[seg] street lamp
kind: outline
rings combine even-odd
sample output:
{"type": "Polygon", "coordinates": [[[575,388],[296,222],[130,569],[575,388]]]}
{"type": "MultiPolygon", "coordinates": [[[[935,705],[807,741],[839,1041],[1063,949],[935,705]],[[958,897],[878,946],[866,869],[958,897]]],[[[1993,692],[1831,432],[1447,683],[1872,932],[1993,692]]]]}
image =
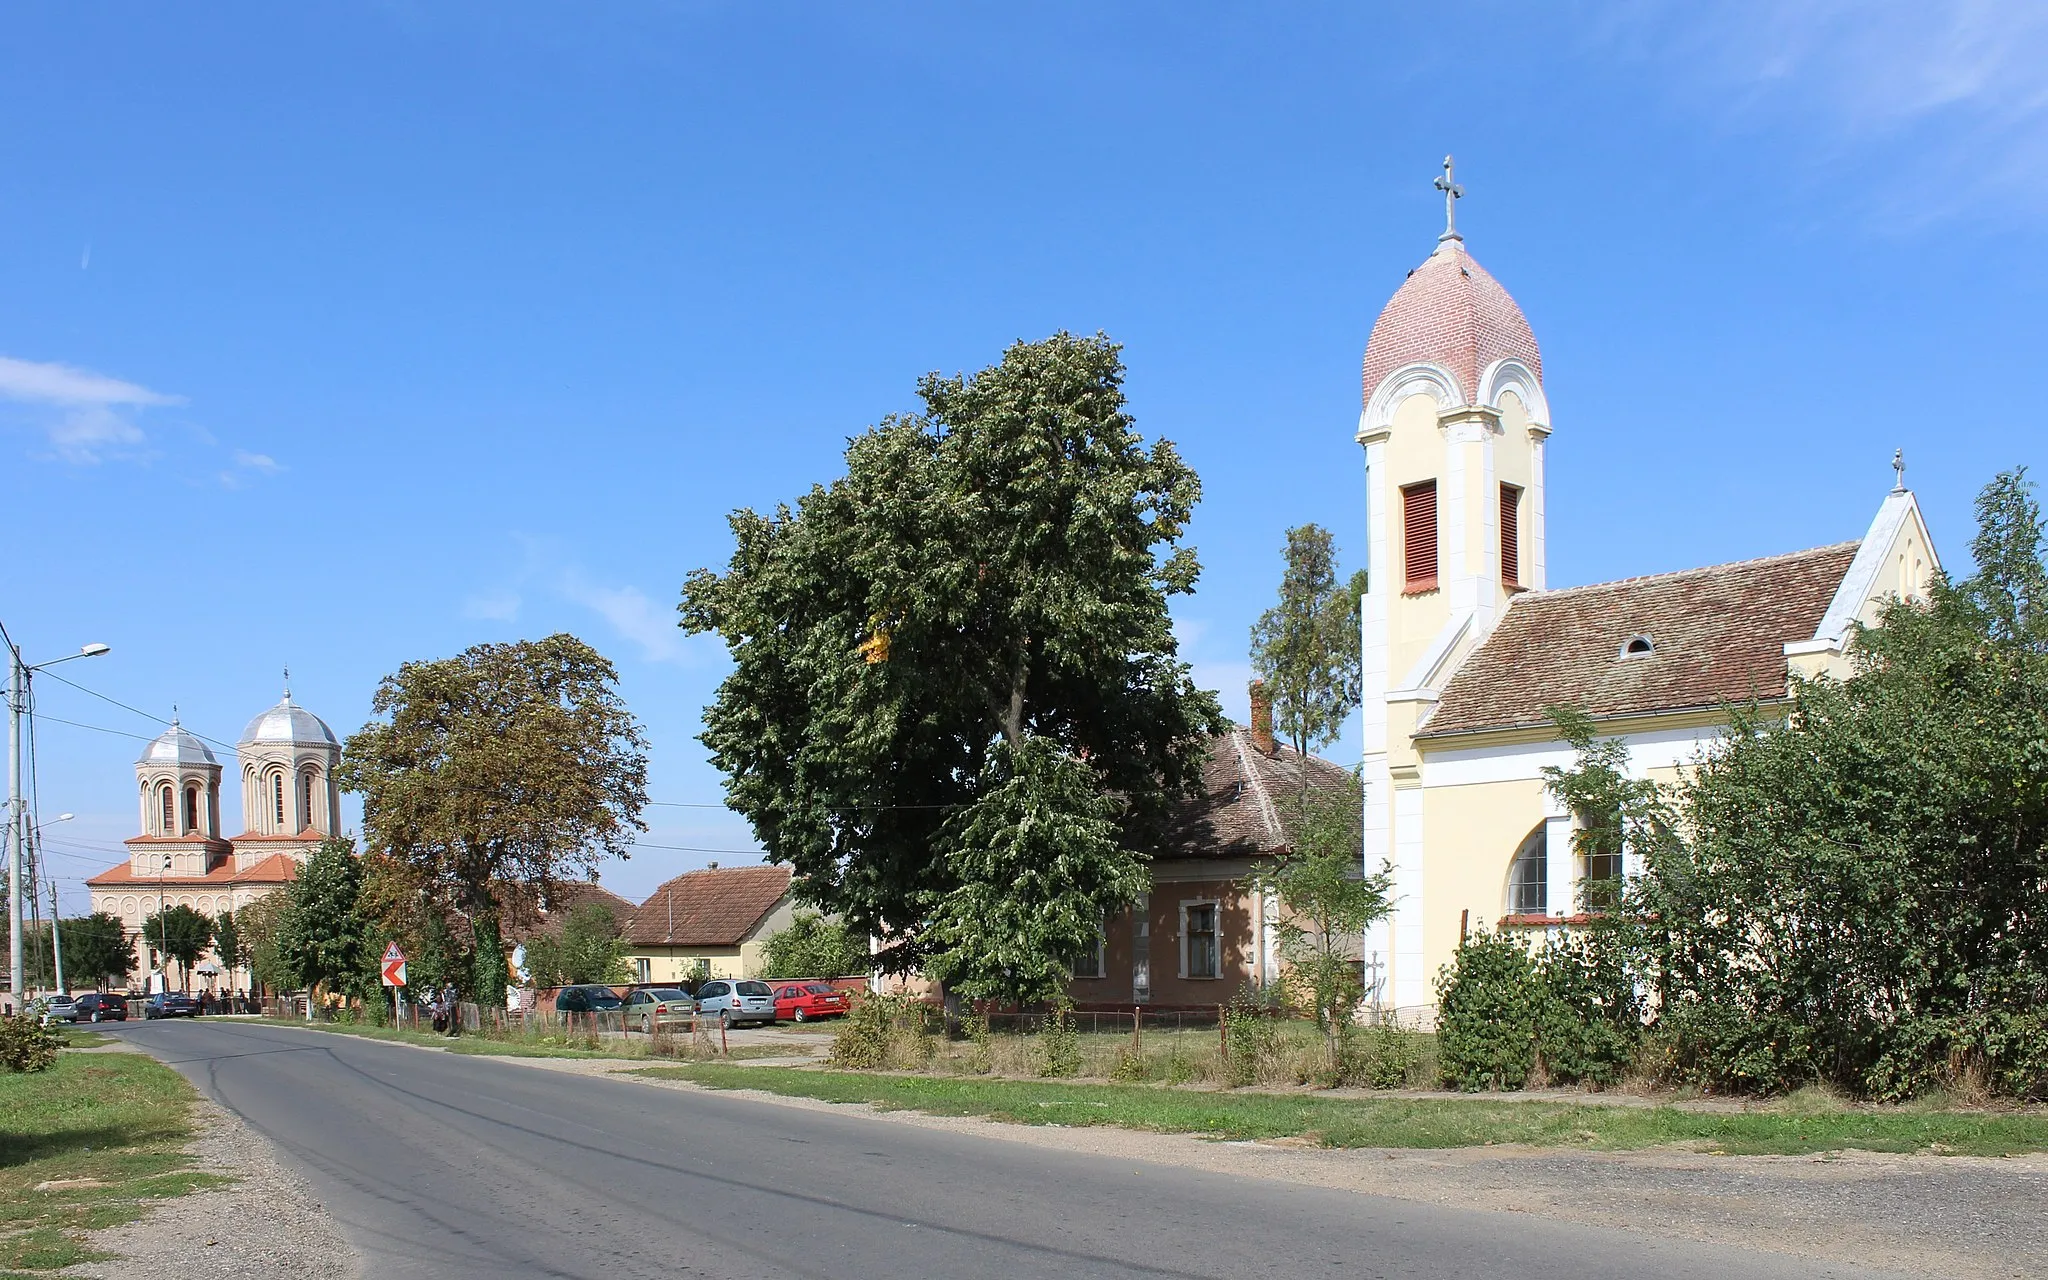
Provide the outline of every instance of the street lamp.
{"type": "Polygon", "coordinates": [[[9,969],[11,995],[17,1009],[25,1007],[25,973],[23,943],[22,850],[26,821],[21,782],[21,720],[26,711],[29,680],[34,672],[73,659],[100,656],[110,651],[110,645],[98,642],[84,645],[78,652],[37,664],[26,664],[11,637],[0,626],[0,639],[6,645],[9,669],[7,697],[8,713],[8,808],[7,812],[9,969]]]}

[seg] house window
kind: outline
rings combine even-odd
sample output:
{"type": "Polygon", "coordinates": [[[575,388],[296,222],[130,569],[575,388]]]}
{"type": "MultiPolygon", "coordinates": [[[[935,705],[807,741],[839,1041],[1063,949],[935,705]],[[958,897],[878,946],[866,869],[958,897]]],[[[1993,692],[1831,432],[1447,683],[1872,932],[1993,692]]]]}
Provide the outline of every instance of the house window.
{"type": "Polygon", "coordinates": [[[635,957],[632,962],[634,967],[635,983],[645,984],[651,982],[651,959],[647,957],[635,957]]]}
{"type": "Polygon", "coordinates": [[[1548,913],[1547,890],[1548,872],[1546,826],[1539,824],[1520,846],[1511,864],[1507,890],[1507,912],[1512,915],[1543,915],[1548,913]]]}
{"type": "Polygon", "coordinates": [[[1582,909],[1592,911],[1610,909],[1618,903],[1622,886],[1624,835],[1619,812],[1591,813],[1581,811],[1577,816],[1578,831],[1574,842],[1579,850],[1580,896],[1582,909]]]}
{"type": "Polygon", "coordinates": [[[1106,928],[1099,928],[1091,945],[1085,946],[1072,965],[1071,976],[1076,979],[1099,979],[1105,976],[1105,956],[1106,928]]]}
{"type": "Polygon", "coordinates": [[[198,806],[199,798],[199,789],[195,787],[188,787],[186,791],[185,822],[185,831],[190,832],[196,832],[199,828],[198,806]]]}
{"type": "Polygon", "coordinates": [[[172,788],[166,785],[159,789],[161,814],[160,834],[167,836],[176,835],[175,803],[172,788]]]}
{"type": "Polygon", "coordinates": [[[1646,634],[1638,634],[1630,637],[1623,645],[1620,656],[1624,658],[1650,656],[1654,651],[1653,638],[1646,634]]]}
{"type": "Polygon", "coordinates": [[[1432,480],[1402,487],[1405,593],[1418,593],[1436,589],[1438,585],[1438,535],[1436,482],[1432,480]]]}
{"type": "Polygon", "coordinates": [[[1212,979],[1220,977],[1217,926],[1218,903],[1213,902],[1183,903],[1183,976],[1192,979],[1212,979]]]}
{"type": "Polygon", "coordinates": [[[1511,590],[1520,589],[1519,505],[1523,490],[1513,485],[1501,484],[1499,500],[1501,571],[1503,585],[1511,590]]]}
{"type": "Polygon", "coordinates": [[[273,822],[275,831],[282,832],[286,830],[285,792],[282,773],[272,773],[273,822]]]}

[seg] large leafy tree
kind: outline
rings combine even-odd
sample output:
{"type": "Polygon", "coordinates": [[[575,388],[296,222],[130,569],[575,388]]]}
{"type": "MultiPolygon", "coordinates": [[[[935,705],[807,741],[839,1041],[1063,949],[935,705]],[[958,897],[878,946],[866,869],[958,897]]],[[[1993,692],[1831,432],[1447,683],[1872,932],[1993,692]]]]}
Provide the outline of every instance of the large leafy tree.
{"type": "Polygon", "coordinates": [[[1857,669],[1847,680],[1805,682],[1782,724],[1747,714],[1679,796],[1669,830],[1639,824],[1629,832],[1645,856],[1645,873],[1630,892],[1631,915],[1650,924],[1650,966],[1684,1071],[1720,1088],[1779,1089],[1818,1077],[1883,1096],[1907,1095],[1973,1062],[2013,1093],[2048,1094],[2048,877],[2048,584],[2041,515],[2022,472],[2001,475],[1979,495],[1974,575],[1961,582],[1936,581],[1925,603],[1897,602],[1856,639],[1857,669]]]}
{"type": "Polygon", "coordinates": [[[229,910],[221,910],[213,920],[214,951],[221,964],[230,974],[245,963],[247,959],[234,913],[229,910]]]}
{"type": "Polygon", "coordinates": [[[601,903],[589,903],[572,910],[558,928],[536,932],[525,944],[525,966],[529,977],[538,986],[620,982],[628,979],[621,925],[611,909],[601,903]]]}
{"type": "Polygon", "coordinates": [[[183,971],[185,983],[189,985],[191,970],[210,943],[212,936],[212,923],[207,917],[188,905],[174,904],[150,915],[143,923],[142,932],[146,941],[160,955],[177,960],[183,971]]]}
{"type": "Polygon", "coordinates": [[[246,961],[256,984],[275,990],[296,986],[296,972],[280,948],[279,937],[283,921],[290,907],[290,893],[281,890],[266,895],[240,908],[235,914],[237,933],[247,957],[246,961]]]}
{"type": "Polygon", "coordinates": [[[59,933],[68,980],[80,985],[125,983],[136,964],[132,943],[119,917],[106,912],[95,912],[85,916],[63,920],[59,925],[59,933]]]}
{"type": "Polygon", "coordinates": [[[769,937],[764,948],[763,977],[774,979],[825,978],[868,972],[871,964],[867,940],[839,922],[831,921],[815,911],[796,911],[790,924],[769,937]]]}
{"type": "Polygon", "coordinates": [[[952,887],[930,904],[926,972],[961,997],[1023,1005],[1056,997],[1069,983],[1074,959],[1095,948],[1107,919],[1147,887],[1143,860],[1122,845],[1113,803],[1101,793],[1095,772],[1045,738],[1032,738],[1015,748],[1000,743],[992,763],[993,785],[976,803],[961,810],[942,833],[952,887]]]}
{"type": "MultiPolygon", "coordinates": [[[[1362,572],[1350,583],[1338,582],[1335,544],[1329,531],[1312,523],[1288,530],[1279,600],[1262,615],[1251,631],[1251,660],[1271,699],[1275,726],[1301,756],[1337,740],[1347,716],[1361,701],[1359,598],[1365,586],[1362,572]]],[[[1298,799],[1306,806],[1309,774],[1304,769],[1298,799]]]]}
{"type": "Polygon", "coordinates": [[[588,878],[607,857],[625,857],[643,824],[647,772],[644,737],[616,689],[616,672],[607,660],[574,636],[559,634],[537,641],[478,645],[451,659],[407,663],[381,682],[372,704],[378,720],[348,738],[340,776],[345,787],[362,795],[368,845],[419,870],[424,892],[468,921],[474,944],[473,992],[480,1003],[502,1003],[507,971],[499,928],[500,895],[506,888],[545,897],[559,880],[588,878]]]}
{"type": "Polygon", "coordinates": [[[1120,349],[1105,338],[1063,334],[1008,348],[1000,364],[968,377],[929,375],[919,383],[923,414],[886,420],[849,443],[844,476],[767,517],[745,509],[730,517],[736,548],[726,573],[693,572],[681,602],[684,626],[723,637],[735,664],[706,713],[703,740],[726,775],[729,804],[748,818],[772,859],[795,868],[801,894],[860,933],[889,940],[880,963],[898,970],[917,963],[930,911],[961,883],[962,862],[950,856],[960,814],[1014,778],[996,754],[1039,737],[1087,770],[1096,793],[1117,795],[1124,846],[1142,850],[1168,804],[1196,780],[1209,735],[1222,724],[1214,696],[1196,689],[1177,653],[1166,601],[1193,588],[1199,567],[1182,540],[1200,485],[1168,441],[1146,446],[1124,408],[1120,349]]]}
{"type": "Polygon", "coordinates": [[[288,903],[278,923],[275,938],[283,969],[289,974],[291,984],[327,992],[362,994],[373,981],[375,956],[370,953],[360,903],[362,867],[351,840],[336,837],[324,840],[285,891],[288,903]]]}

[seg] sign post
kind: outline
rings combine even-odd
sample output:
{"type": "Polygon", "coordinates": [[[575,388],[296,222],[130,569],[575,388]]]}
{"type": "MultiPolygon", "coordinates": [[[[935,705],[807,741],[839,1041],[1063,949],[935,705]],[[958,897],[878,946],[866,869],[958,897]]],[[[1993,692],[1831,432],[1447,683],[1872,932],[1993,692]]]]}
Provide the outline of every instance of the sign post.
{"type": "Polygon", "coordinates": [[[382,984],[394,989],[396,1015],[402,1025],[404,1017],[404,989],[407,983],[406,957],[394,939],[385,949],[382,965],[382,984]]]}

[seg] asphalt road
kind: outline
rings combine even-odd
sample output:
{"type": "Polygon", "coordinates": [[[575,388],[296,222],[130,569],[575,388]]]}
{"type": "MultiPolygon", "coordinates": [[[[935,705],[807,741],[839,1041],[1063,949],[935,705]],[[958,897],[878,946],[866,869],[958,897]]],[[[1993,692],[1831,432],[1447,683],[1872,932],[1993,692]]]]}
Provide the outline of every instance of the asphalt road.
{"type": "Polygon", "coordinates": [[[1503,1213],[1463,1210],[1017,1144],[872,1119],[537,1069],[482,1057],[437,1054],[348,1036],[234,1022],[129,1023],[116,1031],[187,1075],[204,1092],[274,1141],[307,1175],[362,1258],[367,1279],[551,1277],[603,1280],[673,1276],[916,1280],[926,1277],[1259,1277],[1263,1280],[1472,1277],[1806,1278],[1881,1275],[1801,1260],[1503,1213]]]}

